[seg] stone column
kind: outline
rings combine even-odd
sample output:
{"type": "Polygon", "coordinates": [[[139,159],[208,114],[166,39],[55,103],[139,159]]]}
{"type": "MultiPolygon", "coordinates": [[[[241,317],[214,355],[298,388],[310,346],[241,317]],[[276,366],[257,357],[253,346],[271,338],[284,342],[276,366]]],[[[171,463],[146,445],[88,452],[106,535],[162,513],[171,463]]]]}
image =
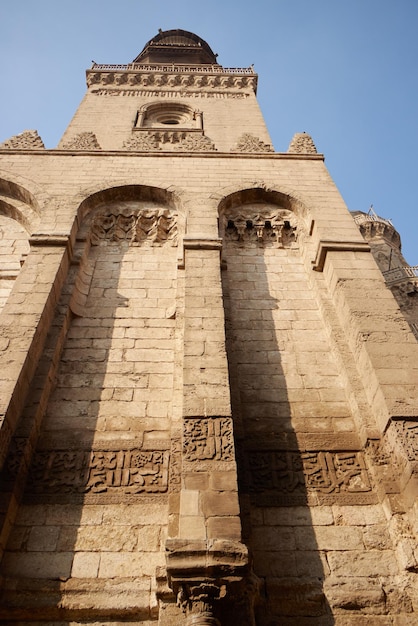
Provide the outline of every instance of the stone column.
{"type": "Polygon", "coordinates": [[[185,291],[183,383],[183,419],[182,464],[178,535],[168,539],[166,544],[168,581],[185,613],[187,626],[220,626],[217,614],[219,605],[225,596],[232,597],[246,575],[248,567],[247,549],[241,542],[241,526],[239,514],[237,479],[225,341],[224,316],[220,269],[220,239],[186,237],[184,241],[185,291]]]}

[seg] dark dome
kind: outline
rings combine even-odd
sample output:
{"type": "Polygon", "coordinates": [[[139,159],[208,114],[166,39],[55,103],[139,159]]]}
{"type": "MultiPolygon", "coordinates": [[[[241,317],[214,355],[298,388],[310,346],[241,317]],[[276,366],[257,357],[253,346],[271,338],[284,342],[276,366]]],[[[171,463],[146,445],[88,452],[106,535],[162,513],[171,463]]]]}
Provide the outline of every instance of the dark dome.
{"type": "Polygon", "coordinates": [[[133,63],[168,63],[191,64],[217,64],[216,56],[205,41],[193,33],[178,29],[173,30],[161,31],[147,43],[141,53],[134,59],[133,63]]]}

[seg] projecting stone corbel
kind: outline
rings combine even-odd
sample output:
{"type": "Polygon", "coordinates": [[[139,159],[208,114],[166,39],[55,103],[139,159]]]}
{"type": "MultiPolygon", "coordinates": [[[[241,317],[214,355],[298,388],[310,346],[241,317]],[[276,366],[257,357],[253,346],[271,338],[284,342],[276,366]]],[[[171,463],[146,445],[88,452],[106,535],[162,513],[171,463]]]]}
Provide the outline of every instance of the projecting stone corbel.
{"type": "Polygon", "coordinates": [[[323,270],[328,252],[332,252],[336,251],[341,252],[370,252],[370,246],[365,242],[337,241],[319,240],[316,256],[314,261],[312,261],[314,271],[322,272],[323,270]]]}
{"type": "Polygon", "coordinates": [[[204,250],[222,250],[222,238],[217,238],[209,237],[203,234],[197,234],[195,235],[185,235],[183,238],[183,245],[179,247],[179,251],[182,250],[182,254],[178,258],[178,269],[184,269],[185,265],[185,250],[197,250],[195,249],[204,250]]]}

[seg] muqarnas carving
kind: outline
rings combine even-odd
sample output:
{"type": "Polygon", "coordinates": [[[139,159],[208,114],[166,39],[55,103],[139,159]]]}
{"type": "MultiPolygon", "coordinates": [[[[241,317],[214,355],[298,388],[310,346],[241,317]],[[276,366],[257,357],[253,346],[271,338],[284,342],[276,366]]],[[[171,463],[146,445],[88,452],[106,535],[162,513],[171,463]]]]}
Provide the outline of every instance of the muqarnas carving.
{"type": "Polygon", "coordinates": [[[291,211],[277,207],[262,206],[260,207],[253,206],[249,207],[242,206],[230,210],[225,213],[222,218],[222,233],[224,240],[228,243],[267,245],[273,245],[279,247],[290,247],[296,240],[296,218],[291,211]]]}
{"type": "Polygon", "coordinates": [[[129,450],[110,450],[98,451],[76,450],[40,451],[35,454],[29,476],[28,489],[31,494],[100,494],[137,495],[143,493],[152,493],[165,492],[167,488],[168,464],[168,451],[149,451],[138,449],[129,450]]]}
{"type": "Polygon", "coordinates": [[[184,460],[189,461],[215,460],[230,461],[234,459],[234,449],[232,423],[231,417],[210,417],[206,418],[184,418],[183,447],[184,460]]]}
{"type": "Polygon", "coordinates": [[[162,208],[160,209],[147,209],[136,211],[126,209],[121,211],[117,209],[104,210],[94,216],[91,228],[91,239],[92,245],[97,245],[109,243],[120,243],[124,242],[138,245],[142,244],[155,245],[161,245],[166,244],[177,245],[177,215],[168,209],[162,208]]]}

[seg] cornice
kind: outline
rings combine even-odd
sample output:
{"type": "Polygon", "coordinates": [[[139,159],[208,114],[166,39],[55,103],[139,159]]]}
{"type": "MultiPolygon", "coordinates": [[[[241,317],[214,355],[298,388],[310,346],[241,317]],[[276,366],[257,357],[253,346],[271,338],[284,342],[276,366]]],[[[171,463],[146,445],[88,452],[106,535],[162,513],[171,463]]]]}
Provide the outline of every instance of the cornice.
{"type": "Polygon", "coordinates": [[[168,87],[175,87],[185,89],[231,89],[256,91],[258,75],[251,68],[225,68],[214,65],[210,66],[152,65],[131,64],[127,65],[95,65],[86,72],[86,81],[88,87],[101,85],[126,86],[138,88],[149,88],[156,89],[168,87]]]}
{"type": "Polygon", "coordinates": [[[150,151],[100,150],[71,150],[51,149],[47,150],[15,149],[0,149],[0,156],[17,156],[31,156],[35,155],[40,156],[88,157],[108,157],[110,156],[123,158],[128,157],[154,157],[160,159],[163,157],[176,158],[192,157],[197,158],[207,158],[250,159],[285,160],[297,160],[324,161],[325,158],[323,154],[302,154],[271,152],[262,153],[214,152],[202,152],[184,151],[178,152],[168,151],[148,152],[150,151]]]}

